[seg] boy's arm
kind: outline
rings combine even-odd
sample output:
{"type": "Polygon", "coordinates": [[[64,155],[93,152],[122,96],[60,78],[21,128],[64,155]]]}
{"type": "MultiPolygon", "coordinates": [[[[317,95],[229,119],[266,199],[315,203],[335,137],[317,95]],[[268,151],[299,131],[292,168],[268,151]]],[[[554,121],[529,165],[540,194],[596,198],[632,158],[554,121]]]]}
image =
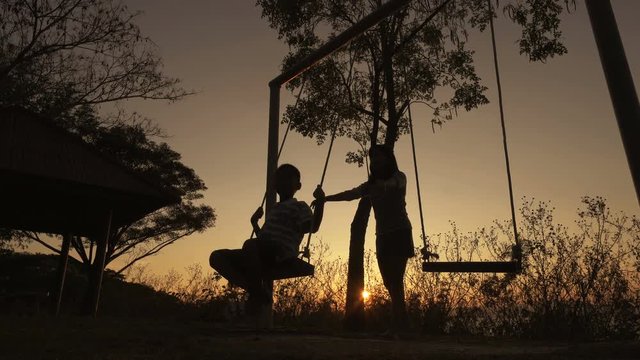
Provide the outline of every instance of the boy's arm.
{"type": "Polygon", "coordinates": [[[323,218],[325,195],[321,187],[319,185],[313,193],[315,198],[310,207],[314,209],[313,214],[308,206],[304,203],[304,208],[301,208],[301,217],[306,220],[300,223],[299,227],[303,233],[316,233],[319,229],[323,218]]]}
{"type": "Polygon", "coordinates": [[[256,235],[259,235],[261,229],[258,223],[259,219],[263,216],[264,212],[262,208],[263,207],[259,207],[254,213],[251,217],[250,221],[253,229],[256,235]]]}
{"type": "Polygon", "coordinates": [[[313,222],[314,226],[311,230],[312,233],[316,233],[319,229],[322,222],[323,216],[325,199],[325,195],[321,187],[319,185],[314,192],[315,201],[314,202],[315,204],[313,216],[313,222]]]}

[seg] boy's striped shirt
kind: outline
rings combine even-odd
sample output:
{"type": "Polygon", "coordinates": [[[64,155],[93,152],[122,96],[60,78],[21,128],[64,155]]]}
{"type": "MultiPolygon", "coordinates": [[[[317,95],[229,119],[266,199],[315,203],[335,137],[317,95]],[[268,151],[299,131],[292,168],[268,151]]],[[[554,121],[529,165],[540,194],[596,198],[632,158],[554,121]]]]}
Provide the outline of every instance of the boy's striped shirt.
{"type": "Polygon", "coordinates": [[[277,203],[271,208],[263,226],[261,230],[261,235],[266,235],[272,241],[282,246],[282,251],[278,257],[282,259],[297,256],[300,244],[303,238],[305,233],[310,230],[307,228],[303,229],[304,224],[310,224],[313,215],[309,206],[303,201],[298,201],[294,198],[277,203]]]}

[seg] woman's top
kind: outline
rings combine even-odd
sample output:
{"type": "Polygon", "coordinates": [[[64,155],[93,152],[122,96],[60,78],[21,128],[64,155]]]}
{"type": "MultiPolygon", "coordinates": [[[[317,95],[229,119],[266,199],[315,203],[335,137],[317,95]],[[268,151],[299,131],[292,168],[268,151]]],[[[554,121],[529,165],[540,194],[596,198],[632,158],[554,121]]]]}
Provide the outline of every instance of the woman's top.
{"type": "Polygon", "coordinates": [[[376,222],[376,235],[382,235],[401,230],[411,229],[411,224],[408,217],[405,200],[407,183],[406,175],[400,171],[396,171],[389,179],[383,180],[376,180],[374,183],[366,182],[349,191],[357,193],[361,197],[369,197],[374,211],[376,222]]]}

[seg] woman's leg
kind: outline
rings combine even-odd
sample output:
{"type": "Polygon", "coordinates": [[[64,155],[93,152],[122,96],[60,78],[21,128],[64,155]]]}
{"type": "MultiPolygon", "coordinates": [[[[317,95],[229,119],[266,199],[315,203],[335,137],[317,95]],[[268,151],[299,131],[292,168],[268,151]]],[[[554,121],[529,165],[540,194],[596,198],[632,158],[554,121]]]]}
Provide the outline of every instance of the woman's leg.
{"type": "Polygon", "coordinates": [[[408,257],[391,255],[378,255],[377,258],[379,267],[383,282],[389,293],[392,303],[392,312],[393,314],[392,329],[398,331],[407,330],[408,326],[408,321],[404,293],[404,276],[408,257]]]}

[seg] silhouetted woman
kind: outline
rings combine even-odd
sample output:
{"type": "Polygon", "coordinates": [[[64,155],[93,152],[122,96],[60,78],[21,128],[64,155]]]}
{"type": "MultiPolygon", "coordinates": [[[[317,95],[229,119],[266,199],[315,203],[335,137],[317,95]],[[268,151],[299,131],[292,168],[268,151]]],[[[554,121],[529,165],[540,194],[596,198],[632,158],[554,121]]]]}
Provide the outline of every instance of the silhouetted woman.
{"type": "Polygon", "coordinates": [[[393,330],[404,330],[408,325],[404,295],[404,288],[403,281],[408,258],[414,256],[414,249],[411,226],[406,210],[405,198],[407,181],[405,174],[399,171],[396,159],[391,148],[381,145],[374,145],[369,151],[371,175],[368,181],[353,189],[332,195],[326,196],[325,201],[350,201],[364,197],[368,197],[372,205],[376,220],[376,254],[381,276],[391,298],[393,311],[393,330]]]}

